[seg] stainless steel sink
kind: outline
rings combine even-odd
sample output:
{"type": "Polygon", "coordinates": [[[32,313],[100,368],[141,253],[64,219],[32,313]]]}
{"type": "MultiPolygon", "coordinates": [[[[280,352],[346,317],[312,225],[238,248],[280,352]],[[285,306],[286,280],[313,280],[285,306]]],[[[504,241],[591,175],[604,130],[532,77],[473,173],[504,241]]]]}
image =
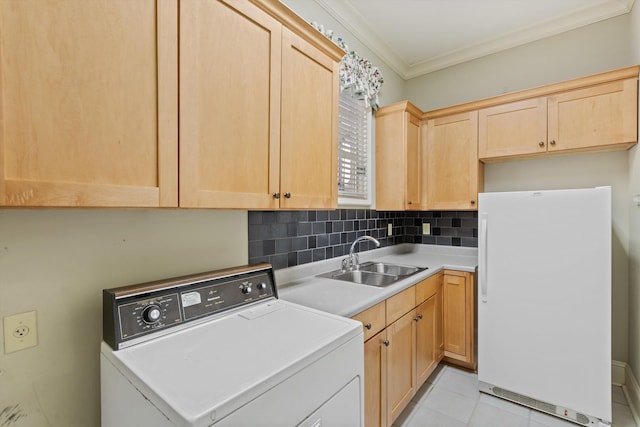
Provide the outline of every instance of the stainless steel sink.
{"type": "Polygon", "coordinates": [[[328,277],[333,279],[352,282],[361,284],[365,284],[373,286],[386,286],[398,280],[398,276],[389,274],[382,274],[374,272],[358,270],[351,271],[344,271],[346,272],[339,271],[328,277]]]}
{"type": "Polygon", "coordinates": [[[360,265],[360,270],[394,275],[401,276],[407,276],[418,272],[424,270],[421,268],[412,266],[408,266],[396,264],[390,264],[379,262],[368,262],[360,265]]]}
{"type": "Polygon", "coordinates": [[[424,270],[424,268],[377,262],[367,262],[360,265],[359,270],[337,270],[322,274],[317,277],[321,277],[361,284],[373,286],[382,287],[392,284],[409,276],[424,270]]]}

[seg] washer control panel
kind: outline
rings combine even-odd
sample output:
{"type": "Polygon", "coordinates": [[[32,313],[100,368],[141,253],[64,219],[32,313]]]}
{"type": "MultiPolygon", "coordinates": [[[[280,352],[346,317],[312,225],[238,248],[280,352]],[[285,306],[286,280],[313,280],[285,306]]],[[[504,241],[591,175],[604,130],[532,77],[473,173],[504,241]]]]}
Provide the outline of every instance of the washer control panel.
{"type": "Polygon", "coordinates": [[[118,288],[103,290],[103,339],[114,349],[119,349],[135,343],[152,334],[198,319],[220,314],[226,311],[271,298],[277,298],[277,292],[272,268],[270,263],[202,273],[118,288]]]}
{"type": "Polygon", "coordinates": [[[140,335],[176,324],[181,322],[182,318],[178,301],[178,294],[174,293],[157,297],[124,303],[118,306],[118,317],[120,324],[120,338],[123,340],[128,340],[140,335]]]}
{"type": "Polygon", "coordinates": [[[196,287],[184,291],[180,293],[181,302],[183,310],[184,318],[188,320],[210,315],[228,309],[240,306],[273,296],[272,288],[265,284],[270,281],[269,275],[265,271],[255,276],[239,278],[229,278],[229,280],[212,283],[207,283],[200,287],[196,287]]]}

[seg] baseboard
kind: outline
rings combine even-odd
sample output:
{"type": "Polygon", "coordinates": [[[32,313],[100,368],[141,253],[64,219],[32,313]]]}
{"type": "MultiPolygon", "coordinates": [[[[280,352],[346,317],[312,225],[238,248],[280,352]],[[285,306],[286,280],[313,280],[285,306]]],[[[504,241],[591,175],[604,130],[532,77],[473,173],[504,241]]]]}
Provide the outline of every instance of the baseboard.
{"type": "Polygon", "coordinates": [[[612,360],[611,375],[612,385],[617,386],[622,386],[625,384],[627,363],[614,360],[612,360]]]}
{"type": "Polygon", "coordinates": [[[636,425],[640,425],[640,386],[630,366],[624,362],[612,361],[612,383],[615,385],[621,385],[634,419],[636,425]],[[616,384],[615,377],[613,376],[613,372],[618,372],[620,368],[624,368],[624,380],[622,384],[616,384]]]}

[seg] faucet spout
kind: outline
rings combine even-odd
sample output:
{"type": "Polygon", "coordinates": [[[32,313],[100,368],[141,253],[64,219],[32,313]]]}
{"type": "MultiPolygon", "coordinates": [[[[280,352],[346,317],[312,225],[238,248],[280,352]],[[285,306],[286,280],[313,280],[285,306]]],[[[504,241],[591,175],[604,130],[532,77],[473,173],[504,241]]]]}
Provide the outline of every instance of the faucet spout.
{"type": "Polygon", "coordinates": [[[355,239],[350,248],[348,258],[343,259],[342,264],[343,270],[359,270],[359,258],[357,253],[353,253],[357,244],[365,240],[371,241],[375,243],[376,247],[380,247],[380,242],[376,239],[371,236],[365,235],[355,239]]]}

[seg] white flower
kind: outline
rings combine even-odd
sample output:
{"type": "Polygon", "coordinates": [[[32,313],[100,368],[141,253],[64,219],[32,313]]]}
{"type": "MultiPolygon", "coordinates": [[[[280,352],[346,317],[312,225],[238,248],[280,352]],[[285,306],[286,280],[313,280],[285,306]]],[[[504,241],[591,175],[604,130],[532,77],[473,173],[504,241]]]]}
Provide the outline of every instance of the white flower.
{"type": "Polygon", "coordinates": [[[366,104],[376,111],[379,105],[378,94],[384,80],[379,68],[373,66],[369,60],[360,56],[357,52],[349,50],[342,38],[334,36],[333,30],[325,30],[323,26],[312,21],[311,25],[347,52],[340,63],[340,92],[346,91],[357,97],[364,97],[366,104]]]}

